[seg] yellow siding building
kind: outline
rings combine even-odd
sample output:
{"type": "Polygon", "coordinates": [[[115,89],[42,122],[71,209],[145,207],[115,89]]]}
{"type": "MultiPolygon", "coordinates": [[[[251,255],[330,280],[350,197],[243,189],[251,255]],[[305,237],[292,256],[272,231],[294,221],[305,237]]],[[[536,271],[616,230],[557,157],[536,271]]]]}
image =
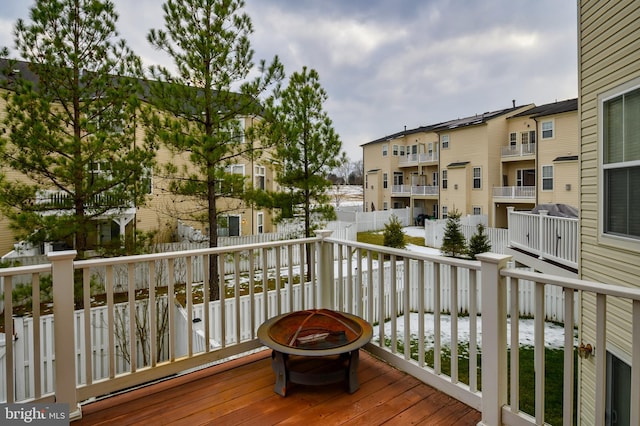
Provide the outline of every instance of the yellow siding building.
{"type": "MultiPolygon", "coordinates": [[[[640,8],[640,3],[632,0],[610,1],[592,1],[580,0],[578,11],[578,70],[581,147],[580,172],[581,191],[580,204],[581,215],[580,274],[581,279],[618,284],[633,287],[640,287],[640,125],[640,8]]],[[[596,398],[605,398],[607,417],[615,416],[621,425],[628,418],[630,406],[639,402],[629,400],[631,368],[640,368],[631,361],[631,305],[609,300],[606,316],[606,361],[607,386],[606,395],[595,395],[596,359],[592,357],[580,361],[578,399],[580,417],[578,421],[584,425],[594,424],[596,398]]],[[[585,342],[595,342],[595,300],[583,296],[580,320],[581,326],[580,339],[585,342]]]]}

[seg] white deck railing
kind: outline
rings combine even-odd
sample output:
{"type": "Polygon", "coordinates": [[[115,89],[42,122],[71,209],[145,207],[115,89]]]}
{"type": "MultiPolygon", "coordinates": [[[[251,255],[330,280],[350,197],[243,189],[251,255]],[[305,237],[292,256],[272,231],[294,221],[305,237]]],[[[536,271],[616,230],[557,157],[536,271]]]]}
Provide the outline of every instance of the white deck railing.
{"type": "Polygon", "coordinates": [[[502,157],[524,156],[535,155],[535,143],[528,143],[526,144],[517,144],[513,145],[503,146],[501,150],[502,157]]]}
{"type": "MultiPolygon", "coordinates": [[[[31,397],[22,402],[67,402],[76,412],[80,402],[260,348],[255,332],[263,320],[282,313],[306,307],[325,307],[355,313],[375,325],[379,337],[365,348],[434,387],[482,411],[482,424],[541,424],[544,420],[544,351],[544,313],[546,287],[556,287],[564,290],[563,312],[575,311],[575,292],[593,294],[599,303],[594,324],[604,324],[608,297],[629,301],[633,311],[618,314],[617,320],[627,320],[634,331],[632,365],[640,365],[640,290],[507,269],[508,256],[493,254],[480,255],[481,262],[447,258],[323,237],[251,245],[74,262],[75,251],[51,253],[51,265],[0,269],[5,301],[4,326],[8,336],[13,335],[11,290],[14,278],[26,274],[32,277],[34,306],[39,306],[39,279],[51,273],[53,284],[53,327],[55,362],[52,379],[43,377],[41,331],[36,326],[30,346],[33,374],[28,385],[31,397]],[[201,286],[204,300],[209,300],[209,289],[194,281],[194,259],[201,257],[206,271],[210,254],[223,255],[238,265],[243,258],[254,259],[256,253],[275,249],[276,254],[294,249],[309,250],[314,263],[308,274],[304,264],[270,268],[250,259],[249,272],[224,276],[225,287],[220,302],[204,302],[202,311],[197,311],[197,288],[201,286]],[[506,360],[509,341],[512,349],[518,346],[518,323],[511,318],[511,331],[507,335],[508,311],[518,311],[520,286],[534,281],[535,307],[535,413],[520,413],[518,406],[519,396],[517,350],[511,350],[511,363],[506,360]],[[78,324],[75,316],[73,281],[83,289],[76,299],[88,307],[99,297],[104,299],[105,313],[107,372],[97,376],[90,353],[94,350],[90,310],[85,310],[78,324]],[[126,301],[129,319],[137,317],[136,301],[146,300],[151,308],[163,296],[171,307],[177,303],[184,307],[184,314],[167,308],[167,326],[162,328],[158,309],[148,309],[148,322],[140,329],[136,321],[125,322],[124,330],[118,330],[117,306],[126,301]],[[467,306],[464,318],[469,321],[468,384],[461,381],[458,344],[459,305],[467,306]],[[177,261],[187,263],[183,284],[169,279],[166,287],[156,287],[156,275],[164,271],[172,278],[177,261]],[[123,267],[131,278],[126,289],[118,293],[113,287],[114,272],[123,267]],[[131,360],[126,371],[118,372],[116,346],[124,342],[131,360]],[[422,317],[432,305],[434,324],[423,321],[413,324],[402,313],[412,311],[422,317]],[[104,269],[105,289],[92,290],[92,276],[99,269],[104,269]],[[137,264],[147,267],[146,286],[133,282],[137,264]],[[451,355],[450,373],[445,374],[441,360],[446,350],[451,355]],[[440,340],[445,323],[451,337],[449,348],[440,340]],[[416,336],[417,352],[415,359],[409,353],[410,336],[416,336]],[[263,288],[270,288],[269,304],[259,301],[263,288]],[[137,363],[138,353],[144,349],[150,355],[147,362],[137,363]],[[434,352],[433,362],[426,360],[427,347],[434,352]],[[48,379],[54,381],[53,392],[45,391],[48,379]],[[384,268],[374,268],[376,261],[386,258],[384,268]],[[219,330],[218,345],[200,343],[215,341],[215,330],[219,330]],[[294,291],[301,281],[307,282],[304,291],[294,291]],[[415,280],[428,285],[404,287],[415,280]],[[77,350],[85,354],[85,361],[79,364],[77,350]],[[449,312],[450,321],[443,322],[442,313],[449,312]],[[440,291],[448,281],[449,293],[440,291]],[[508,375],[517,382],[507,386],[508,375]],[[469,276],[463,287],[460,276],[469,276]],[[167,331],[167,340],[157,338],[167,331]]],[[[595,341],[597,370],[594,395],[604,395],[606,385],[605,364],[606,336],[604,327],[599,327],[595,341]]],[[[570,424],[574,413],[573,394],[573,349],[565,351],[564,402],[565,424],[570,424]]],[[[7,341],[4,369],[6,403],[16,402],[15,347],[7,341]]],[[[565,347],[574,347],[574,315],[565,315],[565,347]]],[[[632,369],[631,401],[640,400],[640,369],[632,369]]],[[[596,414],[604,421],[604,398],[597,399],[596,414]]],[[[638,405],[632,404],[631,417],[635,425],[640,419],[638,405]]],[[[41,315],[38,309],[32,313],[34,323],[39,323],[41,315]]]]}
{"type": "Polygon", "coordinates": [[[542,210],[539,215],[526,212],[516,212],[513,207],[508,207],[508,239],[510,247],[521,249],[530,253],[538,255],[539,259],[547,259],[574,269],[578,269],[579,247],[579,219],[549,216],[547,211],[542,210]]]}
{"type": "Polygon", "coordinates": [[[493,187],[493,198],[518,199],[534,199],[536,195],[536,186],[509,186],[505,187],[493,187]]]}

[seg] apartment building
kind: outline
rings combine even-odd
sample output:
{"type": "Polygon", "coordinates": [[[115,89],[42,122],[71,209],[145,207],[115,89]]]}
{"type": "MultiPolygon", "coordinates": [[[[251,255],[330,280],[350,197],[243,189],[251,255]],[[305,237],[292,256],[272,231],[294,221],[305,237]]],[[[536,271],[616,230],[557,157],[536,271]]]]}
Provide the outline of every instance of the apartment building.
{"type": "MultiPolygon", "coordinates": [[[[137,206],[124,206],[95,218],[95,228],[88,237],[89,248],[95,248],[127,235],[131,235],[136,231],[150,232],[154,231],[166,235],[172,235],[179,219],[207,235],[208,230],[203,222],[183,220],[191,213],[204,207],[196,200],[177,197],[169,191],[169,179],[162,176],[162,166],[170,163],[179,167],[189,163],[188,155],[175,154],[161,145],[156,152],[157,168],[149,171],[143,187],[147,194],[145,203],[137,206]]],[[[219,236],[238,236],[272,232],[274,227],[271,213],[267,210],[257,209],[247,205],[238,199],[220,199],[217,206],[220,213],[218,231],[219,236]]],[[[275,178],[265,155],[261,158],[238,157],[236,163],[228,166],[228,172],[239,174],[245,177],[245,183],[254,187],[272,191],[276,190],[275,178]]],[[[0,256],[10,252],[18,241],[7,219],[0,216],[0,256]]],[[[58,203],[67,196],[53,188],[38,194],[37,203],[44,203],[54,200],[58,203]]],[[[37,76],[29,70],[29,64],[24,62],[16,62],[12,72],[21,73],[24,78],[36,80],[37,76]]],[[[29,178],[9,169],[2,164],[2,172],[8,179],[28,182],[29,178]]],[[[241,128],[247,128],[253,125],[259,118],[251,116],[237,117],[241,128]]],[[[142,146],[145,136],[144,126],[137,124],[135,130],[135,144],[142,146]]],[[[0,120],[6,113],[5,98],[0,96],[0,120]]],[[[244,141],[244,143],[254,145],[256,149],[260,148],[258,141],[244,141]]],[[[0,68],[6,68],[8,61],[0,59],[0,68]]],[[[42,246],[39,251],[47,251],[49,247],[42,246]]],[[[66,210],[61,208],[57,214],[64,214],[66,210]]],[[[105,171],[96,170],[91,172],[100,173],[105,171]]],[[[0,89],[0,94],[7,91],[0,89]]]]}
{"type": "Polygon", "coordinates": [[[529,210],[540,203],[578,204],[578,158],[577,99],[537,106],[530,104],[508,108],[403,131],[363,144],[365,175],[364,206],[366,211],[395,208],[411,208],[413,218],[422,215],[435,218],[446,218],[451,211],[457,211],[464,215],[487,215],[490,226],[505,227],[507,207],[512,206],[519,210],[529,210]]]}

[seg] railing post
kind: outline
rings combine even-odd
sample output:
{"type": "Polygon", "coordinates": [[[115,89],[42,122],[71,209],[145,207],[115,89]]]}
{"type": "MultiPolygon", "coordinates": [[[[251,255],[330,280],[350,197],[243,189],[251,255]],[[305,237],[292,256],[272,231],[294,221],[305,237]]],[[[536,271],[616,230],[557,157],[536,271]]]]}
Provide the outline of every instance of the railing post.
{"type": "Polygon", "coordinates": [[[511,241],[512,233],[511,228],[512,222],[511,224],[512,216],[513,211],[514,213],[515,207],[513,206],[508,206],[507,209],[507,247],[511,249],[511,241]]]}
{"type": "Polygon", "coordinates": [[[482,405],[482,419],[479,425],[492,426],[502,426],[502,407],[507,404],[507,379],[508,375],[507,352],[507,296],[506,279],[500,275],[500,270],[505,268],[512,257],[493,253],[484,253],[476,256],[481,262],[482,337],[482,405]]]}
{"type": "Polygon", "coordinates": [[[544,259],[543,253],[544,253],[543,247],[544,239],[544,224],[545,220],[544,219],[548,214],[548,210],[540,210],[538,220],[539,220],[538,239],[538,259],[544,259]]]}
{"type": "Polygon", "coordinates": [[[52,265],[54,330],[55,364],[55,397],[57,403],[64,403],[69,404],[70,418],[80,417],[80,407],[77,400],[76,391],[76,381],[74,327],[74,259],[78,253],[74,250],[67,251],[49,252],[48,257],[52,265]]]}
{"type": "Polygon", "coordinates": [[[334,244],[324,241],[334,232],[330,230],[316,230],[315,234],[321,238],[320,243],[320,247],[318,255],[317,276],[318,288],[320,292],[320,308],[329,309],[333,309],[334,303],[334,266],[332,249],[334,244]]]}

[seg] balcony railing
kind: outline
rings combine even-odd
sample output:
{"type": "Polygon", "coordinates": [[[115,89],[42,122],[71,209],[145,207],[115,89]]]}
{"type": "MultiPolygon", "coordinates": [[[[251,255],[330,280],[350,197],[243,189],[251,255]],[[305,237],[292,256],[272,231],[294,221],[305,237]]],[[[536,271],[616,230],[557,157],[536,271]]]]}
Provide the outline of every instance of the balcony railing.
{"type": "Polygon", "coordinates": [[[438,186],[428,185],[392,185],[392,196],[412,196],[416,195],[420,196],[431,195],[436,196],[439,194],[439,190],[438,186]]]}
{"type": "Polygon", "coordinates": [[[439,157],[437,152],[433,152],[429,153],[411,154],[405,155],[399,157],[398,164],[399,167],[405,167],[414,166],[422,163],[437,162],[439,157]]]}
{"type": "Polygon", "coordinates": [[[530,156],[535,154],[535,143],[529,143],[525,144],[519,144],[504,146],[502,148],[502,157],[511,157],[526,156],[530,156]]]}
{"type": "Polygon", "coordinates": [[[493,187],[493,198],[518,199],[535,199],[536,193],[536,186],[509,186],[505,187],[493,187]]]}
{"type": "Polygon", "coordinates": [[[430,185],[415,185],[411,187],[411,194],[414,195],[420,195],[424,196],[426,195],[433,196],[437,196],[439,193],[439,188],[438,186],[430,185]]]}
{"type": "MultiPolygon", "coordinates": [[[[546,288],[551,287],[564,291],[563,312],[575,312],[575,296],[591,295],[598,301],[593,324],[605,324],[608,298],[628,301],[629,311],[616,310],[616,321],[627,321],[634,333],[630,343],[634,367],[640,359],[640,290],[506,268],[510,257],[491,253],[479,255],[480,261],[468,261],[330,238],[325,230],[318,238],[74,262],[74,251],[50,253],[51,264],[0,269],[3,284],[5,336],[17,336],[16,341],[8,337],[0,368],[3,402],[67,402],[77,416],[80,402],[260,348],[255,332],[264,319],[302,308],[324,307],[354,313],[375,325],[377,337],[365,349],[412,375],[482,412],[482,424],[544,424],[545,379],[544,362],[546,288]],[[534,283],[535,413],[520,412],[517,309],[523,283],[534,283]],[[52,278],[52,328],[34,327],[34,334],[28,338],[14,326],[11,290],[17,283],[32,283],[32,306],[40,306],[40,281],[52,278]],[[220,264],[220,301],[209,301],[209,286],[194,277],[206,277],[211,254],[220,264]],[[461,381],[458,323],[462,317],[469,322],[467,381],[461,381]],[[89,307],[100,305],[99,326],[106,330],[106,339],[98,342],[94,333],[96,318],[89,307]],[[420,318],[431,311],[434,322],[410,322],[409,311],[420,318]],[[448,327],[452,339],[448,349],[441,339],[442,327],[448,327]],[[55,349],[51,358],[43,345],[48,332],[55,349]],[[304,261],[307,250],[314,261],[309,271],[304,261]],[[445,353],[450,354],[447,374],[441,360],[445,353]],[[29,363],[19,363],[16,356],[25,351],[29,363]],[[28,382],[21,390],[17,384],[26,377],[28,382]],[[426,360],[426,352],[433,351],[433,361],[426,360]],[[132,321],[145,314],[147,321],[132,321]],[[408,351],[415,342],[415,357],[408,351]],[[506,361],[509,343],[511,362],[506,361]]],[[[572,424],[574,412],[574,315],[564,315],[564,375],[564,424],[572,424]]],[[[593,390],[583,385],[583,391],[594,393],[596,423],[604,423],[605,397],[606,383],[606,327],[598,327],[594,343],[596,372],[593,390]]],[[[640,369],[633,368],[630,401],[640,401],[640,369]]],[[[631,403],[631,424],[640,422],[640,406],[631,403]]],[[[46,314],[37,309],[30,313],[33,322],[38,325],[46,314]]]]}
{"type": "Polygon", "coordinates": [[[513,207],[508,207],[508,240],[510,246],[538,255],[539,259],[547,259],[572,268],[577,269],[579,257],[579,219],[549,216],[546,211],[541,211],[539,215],[526,212],[516,212],[513,207]]]}
{"type": "MultiPolygon", "coordinates": [[[[68,193],[60,191],[46,190],[38,193],[35,200],[36,204],[47,207],[52,209],[65,210],[74,208],[74,200],[68,193]]],[[[133,204],[128,200],[124,200],[120,197],[105,191],[104,193],[94,195],[87,205],[86,207],[91,208],[95,206],[127,206],[133,204]]]]}

